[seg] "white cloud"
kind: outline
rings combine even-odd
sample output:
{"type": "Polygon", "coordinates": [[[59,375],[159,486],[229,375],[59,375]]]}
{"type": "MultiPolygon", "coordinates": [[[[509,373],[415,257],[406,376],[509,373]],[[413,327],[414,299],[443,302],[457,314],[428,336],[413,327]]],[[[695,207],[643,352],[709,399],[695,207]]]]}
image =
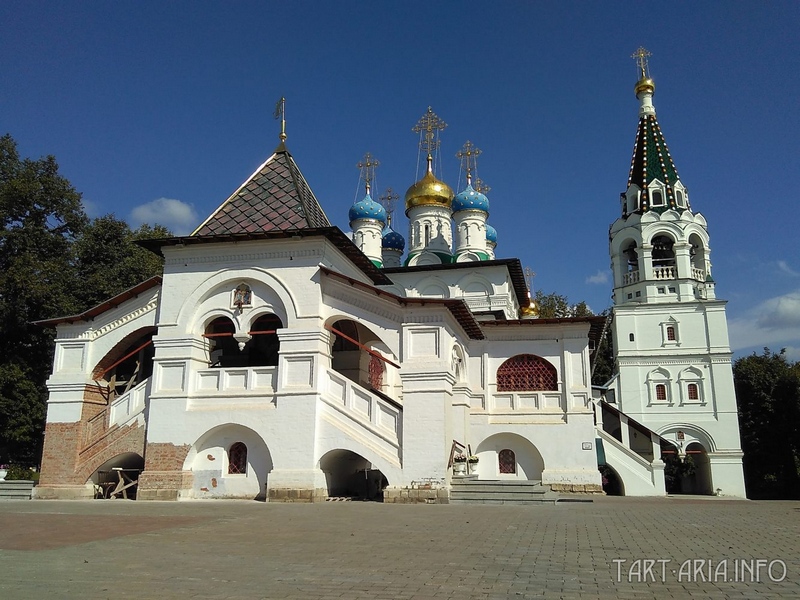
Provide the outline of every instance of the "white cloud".
{"type": "Polygon", "coordinates": [[[81,202],[83,209],[87,216],[91,218],[95,218],[99,217],[103,214],[102,209],[99,203],[95,201],[82,198],[81,202]]]}
{"type": "Polygon", "coordinates": [[[162,197],[141,205],[134,207],[130,214],[130,221],[134,227],[147,223],[151,225],[159,224],[167,227],[177,235],[187,235],[200,223],[193,205],[180,200],[162,197]]]}
{"type": "Polygon", "coordinates": [[[599,284],[597,285],[606,284],[609,282],[609,272],[606,270],[598,270],[596,274],[586,278],[585,283],[590,284],[599,284]]]}
{"type": "Polygon", "coordinates": [[[776,262],[779,270],[794,277],[800,276],[800,272],[795,271],[785,260],[780,260],[776,262]]]}
{"type": "Polygon", "coordinates": [[[736,350],[740,349],[769,347],[774,351],[778,351],[784,347],[795,349],[800,347],[800,289],[786,294],[765,300],[739,317],[729,319],[729,330],[732,349],[736,350]]]}

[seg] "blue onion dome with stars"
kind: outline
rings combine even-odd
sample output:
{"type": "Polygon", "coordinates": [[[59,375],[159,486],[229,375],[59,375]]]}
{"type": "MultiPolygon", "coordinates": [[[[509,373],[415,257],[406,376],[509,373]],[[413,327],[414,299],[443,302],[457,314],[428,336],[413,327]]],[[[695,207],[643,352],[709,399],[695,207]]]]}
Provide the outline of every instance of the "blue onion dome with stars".
{"type": "Polygon", "coordinates": [[[464,190],[455,196],[452,203],[452,210],[455,212],[466,210],[478,210],[489,213],[489,201],[485,194],[475,190],[469,183],[464,190]]]}
{"type": "Polygon", "coordinates": [[[402,235],[401,235],[392,229],[391,225],[387,225],[384,229],[382,235],[382,248],[397,250],[401,252],[405,249],[405,241],[402,235]]]}
{"type": "Polygon", "coordinates": [[[386,223],[387,216],[385,208],[371,198],[368,192],[365,197],[351,206],[349,210],[349,219],[351,223],[360,219],[371,219],[386,223]]]}
{"type": "Polygon", "coordinates": [[[487,224],[486,227],[486,240],[490,242],[497,243],[497,233],[496,229],[492,226],[487,224]]]}

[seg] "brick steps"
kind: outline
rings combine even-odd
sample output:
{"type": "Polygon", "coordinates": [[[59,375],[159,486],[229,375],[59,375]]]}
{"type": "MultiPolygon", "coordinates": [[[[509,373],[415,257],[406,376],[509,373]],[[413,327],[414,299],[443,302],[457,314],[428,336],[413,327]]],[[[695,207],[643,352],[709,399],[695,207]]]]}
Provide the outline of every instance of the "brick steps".
{"type": "Polygon", "coordinates": [[[555,504],[559,498],[558,494],[552,492],[549,486],[542,485],[540,481],[514,480],[505,481],[497,480],[482,480],[466,477],[458,477],[451,480],[450,504],[503,504],[528,505],[555,504]]]}

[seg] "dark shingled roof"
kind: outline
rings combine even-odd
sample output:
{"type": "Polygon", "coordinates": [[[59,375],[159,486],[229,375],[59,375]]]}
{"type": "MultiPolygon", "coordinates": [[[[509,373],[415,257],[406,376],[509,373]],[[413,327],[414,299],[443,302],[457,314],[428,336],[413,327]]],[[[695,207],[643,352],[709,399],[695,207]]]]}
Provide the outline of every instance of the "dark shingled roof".
{"type": "Polygon", "coordinates": [[[204,236],[294,230],[309,228],[328,228],[331,224],[285,145],[281,143],[271,157],[233,194],[208,218],[193,232],[192,236],[204,236]]]}
{"type": "Polygon", "coordinates": [[[653,210],[660,213],[670,209],[682,212],[685,208],[677,205],[673,185],[680,180],[678,173],[655,115],[649,114],[640,117],[637,129],[636,137],[628,180],[628,186],[635,184],[642,190],[641,211],[653,210]],[[656,179],[665,184],[667,195],[662,206],[652,206],[648,186],[656,179]]]}

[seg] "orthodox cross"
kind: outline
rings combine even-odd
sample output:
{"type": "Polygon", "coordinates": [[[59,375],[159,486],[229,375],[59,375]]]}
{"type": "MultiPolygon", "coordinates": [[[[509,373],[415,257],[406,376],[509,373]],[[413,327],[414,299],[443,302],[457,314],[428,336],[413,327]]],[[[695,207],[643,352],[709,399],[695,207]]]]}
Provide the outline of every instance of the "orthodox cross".
{"type": "Polygon", "coordinates": [[[285,97],[281,97],[276,104],[274,115],[275,119],[281,119],[281,128],[280,139],[282,143],[287,139],[286,131],[285,108],[285,97]]]}
{"type": "Polygon", "coordinates": [[[394,208],[395,202],[399,199],[399,195],[393,191],[391,187],[388,187],[383,195],[378,198],[385,209],[387,214],[387,223],[390,227],[391,225],[394,208]]]}
{"type": "Polygon", "coordinates": [[[467,185],[471,185],[471,177],[472,169],[474,168],[477,174],[477,157],[483,152],[475,146],[469,140],[468,139],[462,148],[456,153],[456,157],[460,159],[462,168],[466,170],[466,175],[467,185]]]}
{"type": "Polygon", "coordinates": [[[484,194],[488,194],[489,191],[491,191],[491,187],[487,185],[484,181],[476,177],[476,180],[474,188],[475,190],[484,194]]]}
{"type": "Polygon", "coordinates": [[[430,157],[439,146],[438,132],[446,128],[447,124],[436,115],[429,106],[426,112],[412,129],[413,132],[420,134],[420,149],[426,151],[430,157]]]}
{"type": "Polygon", "coordinates": [[[641,80],[649,76],[648,62],[647,58],[653,55],[643,47],[639,47],[631,56],[636,62],[639,68],[641,80]]]}
{"type": "Polygon", "coordinates": [[[372,156],[370,152],[366,152],[362,160],[356,166],[360,169],[362,178],[364,179],[366,187],[366,192],[369,196],[371,188],[371,184],[374,179],[375,173],[375,168],[380,165],[379,161],[372,156]]]}
{"type": "Polygon", "coordinates": [[[533,280],[536,274],[530,267],[526,266],[524,270],[524,274],[529,290],[532,294],[533,288],[533,280]]]}

